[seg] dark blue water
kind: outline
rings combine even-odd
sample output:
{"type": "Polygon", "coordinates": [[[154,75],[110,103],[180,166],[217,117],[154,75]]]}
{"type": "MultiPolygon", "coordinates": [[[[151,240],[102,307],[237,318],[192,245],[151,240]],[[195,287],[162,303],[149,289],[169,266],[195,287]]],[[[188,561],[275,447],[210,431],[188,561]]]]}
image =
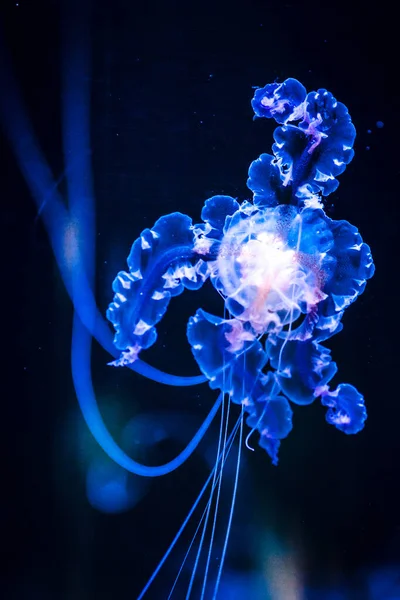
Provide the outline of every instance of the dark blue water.
{"type": "MultiPolygon", "coordinates": [[[[205,198],[224,193],[242,200],[251,197],[246,185],[248,165],[261,153],[270,151],[273,128],[270,122],[252,123],[251,88],[295,76],[309,89],[327,88],[348,107],[357,131],[355,155],[326,207],[329,217],[354,222],[372,249],[377,271],[363,295],[345,314],[343,331],[327,344],[339,366],[340,381],[350,381],[364,394],[369,416],[363,432],[347,437],[325,423],[322,406],[294,407],[294,429],[281,448],[279,467],[272,466],[265,452],[254,441],[255,452],[243,449],[235,513],[219,596],[223,600],[394,600],[400,598],[400,493],[398,473],[400,454],[398,384],[397,264],[399,236],[396,65],[390,11],[383,6],[358,12],[349,5],[242,1],[206,3],[109,1],[64,3],[47,0],[14,2],[2,0],[1,35],[28,114],[61,196],[68,199],[62,147],[63,45],[65,31],[83,26],[90,55],[90,157],[96,207],[96,300],[103,315],[112,299],[111,284],[139,233],[163,215],[178,210],[198,221],[205,198]]],[[[3,271],[3,439],[5,446],[1,509],[2,570],[0,585],[4,599],[135,599],[157,565],[193,503],[212,466],[220,427],[216,421],[197,451],[181,469],[161,479],[142,479],[119,471],[94,442],[80,414],[73,385],[70,365],[72,308],[42,222],[6,135],[0,138],[1,152],[3,271]]],[[[110,355],[95,343],[92,358],[92,375],[99,406],[111,432],[128,454],[152,466],[172,459],[191,438],[217,398],[207,385],[185,388],[164,387],[130,371],[109,368],[110,355]]],[[[185,336],[187,320],[199,306],[222,316],[222,302],[210,285],[175,299],[159,328],[159,342],[144,356],[152,366],[180,375],[199,374],[185,336]]],[[[148,599],[166,599],[201,516],[204,502],[149,592],[148,599]]],[[[210,568],[210,582],[215,579],[227,522],[235,470],[234,456],[224,477],[215,549],[210,568]]],[[[172,598],[184,599],[196,553],[192,550],[172,598]]],[[[201,571],[190,598],[200,598],[201,571]]],[[[7,96],[7,86],[1,82],[0,93],[7,96]]]]}

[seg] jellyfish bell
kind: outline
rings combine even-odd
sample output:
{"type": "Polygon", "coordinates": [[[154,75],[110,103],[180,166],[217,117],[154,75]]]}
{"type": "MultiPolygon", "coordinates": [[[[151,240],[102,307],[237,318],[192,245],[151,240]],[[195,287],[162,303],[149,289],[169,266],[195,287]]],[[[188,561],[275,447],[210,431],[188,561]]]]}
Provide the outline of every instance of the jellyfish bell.
{"type": "Polygon", "coordinates": [[[312,248],[304,248],[303,237],[310,234],[304,226],[302,213],[297,208],[289,206],[279,206],[275,208],[252,207],[251,211],[239,209],[229,220],[225,228],[212,278],[214,284],[225,298],[228,311],[239,320],[249,322],[255,335],[274,332],[278,333],[285,325],[295,322],[301,314],[309,311],[325,296],[322,290],[322,271],[323,253],[312,248]]]}

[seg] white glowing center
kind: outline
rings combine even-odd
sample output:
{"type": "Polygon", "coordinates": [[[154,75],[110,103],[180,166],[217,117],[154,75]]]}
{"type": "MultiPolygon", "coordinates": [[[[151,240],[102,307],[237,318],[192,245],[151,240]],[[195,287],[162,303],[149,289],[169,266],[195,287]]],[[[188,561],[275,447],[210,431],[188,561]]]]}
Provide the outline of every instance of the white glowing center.
{"type": "Polygon", "coordinates": [[[287,324],[295,322],[303,312],[322,298],[319,288],[314,267],[305,260],[301,250],[302,218],[297,214],[281,214],[272,209],[260,210],[251,205],[246,205],[233,216],[221,243],[215,270],[216,285],[226,299],[226,305],[231,315],[244,323],[249,323],[253,331],[258,335],[265,332],[278,331],[287,324]]]}
{"type": "Polygon", "coordinates": [[[281,238],[274,234],[266,232],[260,232],[255,239],[251,240],[242,246],[237,262],[239,263],[242,277],[242,284],[249,286],[257,286],[259,289],[259,293],[265,301],[270,291],[276,291],[285,292],[293,279],[293,272],[298,266],[296,260],[296,254],[294,250],[286,248],[284,243],[281,238]]]}

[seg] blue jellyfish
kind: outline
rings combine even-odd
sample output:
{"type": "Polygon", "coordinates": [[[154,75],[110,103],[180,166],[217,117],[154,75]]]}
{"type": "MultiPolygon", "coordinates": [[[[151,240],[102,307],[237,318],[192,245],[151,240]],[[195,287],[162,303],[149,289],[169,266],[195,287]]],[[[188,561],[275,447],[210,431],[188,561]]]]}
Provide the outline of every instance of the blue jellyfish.
{"type": "Polygon", "coordinates": [[[336,221],[325,215],[323,199],[338,187],[337,178],[352,159],[355,130],[346,107],[324,89],[309,93],[296,79],[288,79],[281,84],[275,83],[256,90],[252,103],[256,118],[274,118],[280,126],[275,129],[272,154],[263,154],[250,165],[248,183],[254,198],[240,203],[233,197],[218,195],[206,200],[201,213],[202,222],[195,223],[186,215],[175,213],[160,218],[151,229],[146,229],[134,243],[127,260],[128,269],[119,273],[113,283],[114,298],[106,314],[115,329],[114,344],[121,354],[112,364],[118,366],[135,365],[141,352],[155,343],[157,338],[156,326],[164,315],[172,298],[187,289],[197,290],[208,277],[225,304],[225,319],[200,310],[188,321],[187,335],[194,357],[212,389],[218,389],[246,411],[248,427],[259,432],[259,442],[277,465],[280,441],[293,429],[290,402],[301,405],[311,404],[318,397],[327,409],[326,420],[348,435],[362,430],[367,415],[362,395],[351,384],[341,384],[333,391],[328,384],[338,371],[329,351],[322,343],[341,330],[344,311],[363,291],[374,270],[370,249],[363,241],[357,229],[346,221],[336,221]]]}
{"type": "MultiPolygon", "coordinates": [[[[239,438],[237,467],[226,535],[212,597],[216,598],[225,557],[235,501],[245,420],[248,429],[246,443],[249,449],[250,434],[257,433],[260,444],[276,466],[280,444],[292,429],[292,404],[307,405],[319,398],[327,410],[326,421],[347,434],[355,434],[363,428],[367,415],[363,397],[351,384],[343,383],[332,389],[329,384],[338,370],[324,341],[341,331],[344,311],[362,292],[375,271],[370,250],[353,224],[328,218],[324,210],[324,199],[338,188],[338,178],[352,159],[355,130],[346,107],[324,89],[308,93],[300,82],[292,78],[257,89],[251,102],[256,117],[276,120],[272,154],[263,154],[250,164],[247,184],[252,196],[243,201],[221,194],[205,200],[199,223],[178,212],[161,217],[152,228],[145,229],[131,247],[126,268],[117,274],[113,284],[114,296],[106,314],[115,334],[98,310],[94,296],[94,203],[89,154],[89,54],[84,33],[78,32],[65,41],[70,68],[65,70],[63,117],[65,169],[69,201],[67,208],[35,137],[11,71],[3,53],[1,79],[8,94],[1,96],[0,116],[4,127],[48,233],[54,253],[74,309],[71,359],[73,379],[79,404],[90,431],[108,456],[122,468],[137,475],[149,477],[166,475],[184,463],[197,447],[219,410],[222,415],[216,463],[178,534],[138,599],[144,596],[208,487],[212,486],[203,521],[203,531],[187,595],[192,588],[207,525],[211,517],[212,494],[219,496],[223,468],[236,434],[239,438]],[[92,337],[113,356],[112,366],[129,368],[150,379],[171,386],[189,386],[207,382],[212,390],[217,390],[217,398],[203,424],[183,451],[166,465],[148,466],[131,459],[115,442],[102,419],[93,390],[90,366],[92,337]],[[144,362],[142,354],[156,342],[158,325],[173,298],[186,290],[198,290],[208,279],[222,300],[223,317],[212,315],[200,308],[187,324],[187,338],[201,374],[191,377],[168,374],[144,362]],[[229,403],[240,405],[240,414],[235,426],[228,433],[229,403]]],[[[214,518],[201,594],[204,599],[215,528],[214,518]]]]}

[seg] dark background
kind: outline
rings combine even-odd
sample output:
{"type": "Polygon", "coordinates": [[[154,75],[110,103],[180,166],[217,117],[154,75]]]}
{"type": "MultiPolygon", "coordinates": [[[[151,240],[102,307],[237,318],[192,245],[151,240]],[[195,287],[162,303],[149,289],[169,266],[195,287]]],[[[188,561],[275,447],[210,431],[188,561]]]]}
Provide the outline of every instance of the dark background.
{"type": "MultiPolygon", "coordinates": [[[[245,185],[249,162],[271,147],[273,125],[263,121],[252,123],[250,100],[255,86],[295,76],[310,90],[325,87],[348,106],[357,130],[356,157],[341,177],[330,215],[354,223],[371,247],[377,269],[363,296],[345,313],[343,331],[328,343],[339,366],[337,381],[352,382],[365,396],[369,415],[364,432],[347,437],[326,424],[321,406],[295,407],[294,430],[283,444],[277,469],[260,448],[245,452],[221,598],[267,598],[265,578],[273,588],[271,600],[350,599],[392,600],[400,597],[400,533],[398,348],[398,146],[396,36],[393,13],[385,3],[355,9],[348,3],[234,2],[192,3],[101,0],[93,5],[90,20],[92,52],[92,157],[97,209],[97,298],[103,313],[112,299],[111,284],[140,231],[162,215],[179,209],[198,220],[204,199],[217,192],[241,198],[250,197],[245,185]]],[[[1,519],[1,585],[6,599],[72,599],[135,598],[166,549],[206,478],[218,430],[217,423],[194,457],[176,473],[153,481],[129,479],[130,490],[140,495],[130,510],[111,512],[94,507],[87,498],[86,477],[93,464],[113,469],[88,434],[75,399],[70,370],[71,305],[59,275],[43,226],[6,140],[1,138],[3,277],[3,371],[2,412],[4,452],[1,519]]],[[[138,435],[146,449],[130,448],[139,459],[157,464],[175,456],[196,429],[216,397],[206,385],[183,389],[168,388],[105,365],[110,358],[95,344],[92,375],[102,411],[114,435],[120,440],[125,426],[136,414],[148,414],[138,435]],[[161,427],[163,442],[153,444],[161,427]]],[[[2,32],[38,138],[56,178],[62,175],[60,32],[63,22],[62,2],[2,0],[2,32]]],[[[185,338],[186,321],[199,305],[221,315],[220,299],[207,287],[197,294],[189,293],[175,300],[160,328],[160,343],[146,354],[150,364],[182,376],[198,373],[185,338]]],[[[166,599],[198,520],[198,514],[148,598],[166,599]]],[[[221,504],[221,522],[226,524],[232,478],[230,470],[221,504]]],[[[86,0],[76,6],[77,24],[86,0]]],[[[173,597],[185,598],[182,585],[173,597]]]]}

